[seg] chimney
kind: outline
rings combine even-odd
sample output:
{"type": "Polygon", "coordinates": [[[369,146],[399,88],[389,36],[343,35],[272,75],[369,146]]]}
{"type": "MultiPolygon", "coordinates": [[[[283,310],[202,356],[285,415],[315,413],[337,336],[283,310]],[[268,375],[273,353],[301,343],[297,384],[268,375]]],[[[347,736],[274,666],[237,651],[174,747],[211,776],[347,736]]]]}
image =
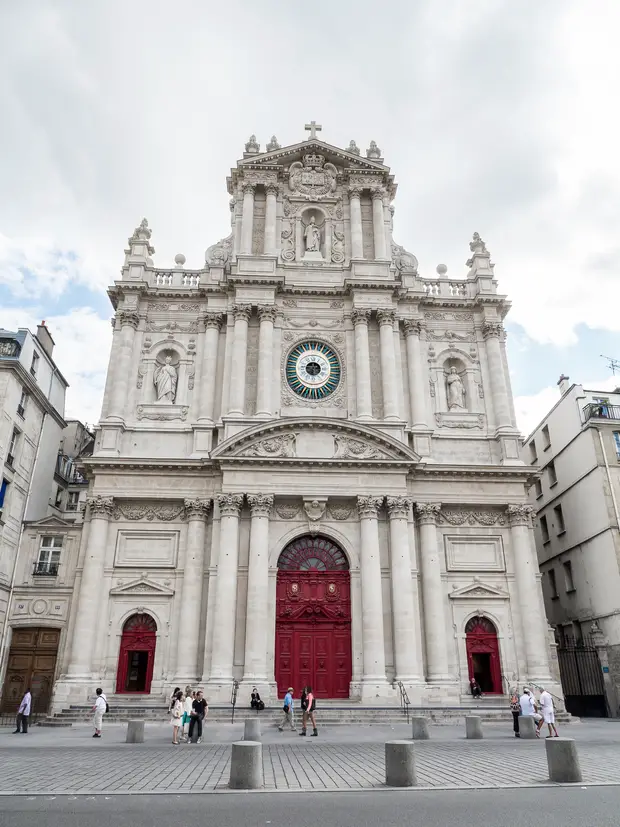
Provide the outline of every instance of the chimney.
{"type": "Polygon", "coordinates": [[[561,396],[562,396],[569,390],[570,386],[570,381],[568,376],[562,374],[559,379],[557,384],[559,388],[561,396]]]}
{"type": "Polygon", "coordinates": [[[51,359],[55,343],[46,325],[45,320],[43,320],[40,325],[37,326],[37,332],[36,337],[46,354],[47,354],[51,359]]]}

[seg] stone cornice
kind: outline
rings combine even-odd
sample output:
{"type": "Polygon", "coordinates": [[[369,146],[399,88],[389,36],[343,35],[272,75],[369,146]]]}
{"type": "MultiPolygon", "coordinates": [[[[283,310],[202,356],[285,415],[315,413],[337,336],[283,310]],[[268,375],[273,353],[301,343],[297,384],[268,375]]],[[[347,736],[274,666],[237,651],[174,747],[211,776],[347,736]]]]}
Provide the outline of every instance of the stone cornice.
{"type": "MultiPolygon", "coordinates": [[[[43,393],[32,374],[16,359],[0,359],[0,370],[11,370],[15,372],[20,381],[25,387],[29,395],[37,401],[45,413],[49,414],[63,430],[68,424],[43,393]]],[[[64,379],[58,370],[58,374],[64,379]]]]}

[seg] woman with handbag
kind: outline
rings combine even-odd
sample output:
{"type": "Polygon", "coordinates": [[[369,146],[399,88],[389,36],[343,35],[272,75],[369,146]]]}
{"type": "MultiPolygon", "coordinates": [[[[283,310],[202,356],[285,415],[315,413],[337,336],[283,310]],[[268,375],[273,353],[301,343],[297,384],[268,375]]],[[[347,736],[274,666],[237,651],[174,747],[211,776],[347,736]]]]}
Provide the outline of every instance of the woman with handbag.
{"type": "Polygon", "coordinates": [[[179,690],[173,699],[171,706],[171,712],[172,716],[171,723],[173,730],[172,741],[173,745],[179,745],[179,730],[182,725],[183,707],[183,693],[179,690]]]}

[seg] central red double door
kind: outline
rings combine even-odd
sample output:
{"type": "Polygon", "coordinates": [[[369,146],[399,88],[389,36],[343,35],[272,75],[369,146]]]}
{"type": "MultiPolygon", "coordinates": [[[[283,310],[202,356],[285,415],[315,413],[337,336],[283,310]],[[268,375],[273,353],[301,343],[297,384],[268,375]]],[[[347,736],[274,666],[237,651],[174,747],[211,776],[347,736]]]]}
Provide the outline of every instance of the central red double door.
{"type": "Polygon", "coordinates": [[[348,698],[352,667],[351,644],[350,571],[285,571],[279,570],[277,583],[275,674],[280,696],[284,694],[291,685],[298,694],[305,685],[311,685],[317,698],[348,698]]]}

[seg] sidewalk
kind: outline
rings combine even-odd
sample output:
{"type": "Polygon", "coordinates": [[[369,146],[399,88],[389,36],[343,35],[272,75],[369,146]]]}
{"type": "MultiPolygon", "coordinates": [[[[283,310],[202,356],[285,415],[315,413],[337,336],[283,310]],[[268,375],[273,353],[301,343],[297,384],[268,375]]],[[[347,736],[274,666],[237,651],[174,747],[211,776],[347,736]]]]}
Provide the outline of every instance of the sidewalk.
{"type": "MultiPolygon", "coordinates": [[[[92,739],[92,727],[81,725],[66,729],[33,728],[28,735],[13,735],[10,729],[0,731],[0,794],[34,794],[73,795],[96,794],[218,792],[228,790],[230,743],[243,737],[243,725],[207,724],[203,744],[172,746],[170,725],[147,724],[144,745],[125,745],[126,725],[106,726],[102,740],[92,739]]],[[[409,737],[410,730],[406,724],[395,726],[334,727],[321,731],[318,740],[267,728],[263,735],[264,788],[271,791],[384,789],[384,741],[409,737]]],[[[487,724],[483,741],[465,741],[463,727],[431,727],[431,741],[415,743],[418,788],[457,789],[539,786],[548,782],[544,741],[518,741],[503,725],[487,724]]],[[[585,784],[620,784],[620,725],[602,721],[566,727],[562,734],[577,740],[585,784]]]]}

